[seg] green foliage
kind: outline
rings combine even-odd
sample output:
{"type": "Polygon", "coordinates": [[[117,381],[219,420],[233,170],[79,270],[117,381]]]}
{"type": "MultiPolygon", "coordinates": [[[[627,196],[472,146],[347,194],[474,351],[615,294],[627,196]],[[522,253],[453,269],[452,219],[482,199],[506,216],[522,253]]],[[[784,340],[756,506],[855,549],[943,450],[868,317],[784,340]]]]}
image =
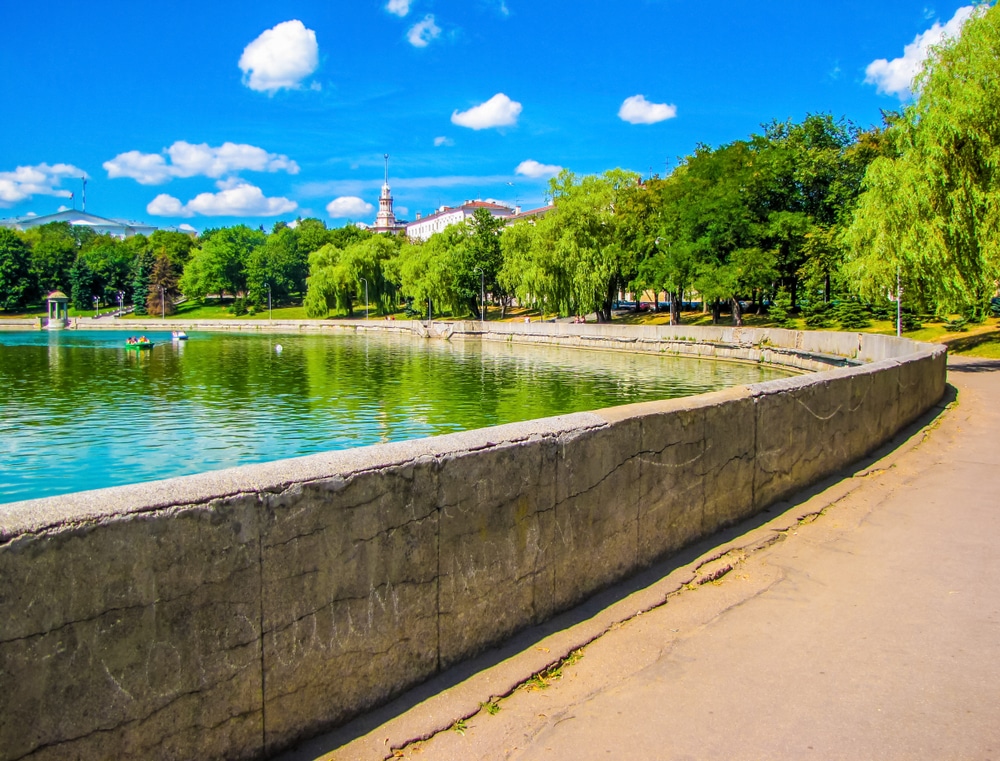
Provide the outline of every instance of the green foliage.
{"type": "Polygon", "coordinates": [[[389,274],[398,250],[399,240],[391,236],[369,235],[354,237],[354,241],[342,250],[330,242],[309,255],[309,274],[304,304],[308,315],[312,317],[326,317],[333,306],[352,317],[356,305],[364,306],[366,281],[370,308],[379,313],[386,313],[395,300],[396,288],[389,274]]]}
{"type": "Polygon", "coordinates": [[[179,287],[186,296],[199,299],[209,294],[242,294],[247,288],[247,265],[255,250],[264,244],[267,238],[264,232],[243,225],[207,231],[202,235],[200,246],[194,250],[180,280],[179,287]]]}
{"type": "Polygon", "coordinates": [[[60,288],[66,288],[70,280],[70,271],[76,258],[77,250],[77,235],[68,222],[55,222],[31,229],[24,235],[32,247],[31,260],[32,275],[36,278],[40,291],[44,294],[60,288]]]}
{"type": "Polygon", "coordinates": [[[150,273],[152,266],[148,255],[141,255],[136,258],[131,286],[135,316],[144,316],[148,315],[147,306],[150,284],[150,273]]]}
{"type": "Polygon", "coordinates": [[[77,257],[70,271],[69,279],[70,283],[70,297],[74,308],[79,311],[85,311],[93,308],[92,298],[95,294],[94,285],[94,274],[89,267],[85,258],[81,255],[77,257]]]}
{"type": "Polygon", "coordinates": [[[0,308],[8,310],[21,308],[30,300],[38,295],[34,280],[30,271],[30,249],[21,237],[12,230],[0,227],[0,308]]]}
{"type": "Polygon", "coordinates": [[[833,318],[831,304],[820,299],[814,298],[803,306],[802,311],[805,317],[806,326],[813,329],[821,329],[830,327],[833,323],[833,318]]]}
{"type": "Polygon", "coordinates": [[[275,228],[263,244],[253,249],[247,257],[245,264],[245,274],[247,286],[247,298],[250,304],[267,306],[268,285],[271,291],[272,304],[282,302],[293,292],[302,292],[305,288],[305,281],[308,274],[308,255],[299,248],[299,239],[295,231],[287,227],[275,228]]]}
{"type": "Polygon", "coordinates": [[[149,287],[146,302],[147,312],[153,316],[172,316],[176,311],[175,301],[179,295],[178,285],[171,261],[165,253],[155,259],[149,281],[149,287]]]}
{"type": "Polygon", "coordinates": [[[835,306],[834,311],[834,317],[839,324],[840,328],[846,330],[858,330],[866,328],[870,326],[870,311],[859,301],[852,299],[842,301],[835,306]]]}
{"type": "Polygon", "coordinates": [[[784,328],[792,328],[795,324],[792,318],[792,300],[791,295],[787,290],[782,288],[776,294],[769,307],[768,313],[771,320],[777,327],[784,328]]]}
{"type": "Polygon", "coordinates": [[[871,297],[893,287],[897,271],[901,271],[905,290],[919,303],[934,303],[939,311],[983,311],[994,291],[1000,272],[1000,81],[997,75],[997,57],[1000,50],[1000,8],[980,4],[957,40],[946,42],[933,51],[918,82],[918,99],[890,122],[887,137],[893,149],[873,160],[864,178],[864,191],[847,238],[852,251],[851,273],[862,293],[871,297]]]}

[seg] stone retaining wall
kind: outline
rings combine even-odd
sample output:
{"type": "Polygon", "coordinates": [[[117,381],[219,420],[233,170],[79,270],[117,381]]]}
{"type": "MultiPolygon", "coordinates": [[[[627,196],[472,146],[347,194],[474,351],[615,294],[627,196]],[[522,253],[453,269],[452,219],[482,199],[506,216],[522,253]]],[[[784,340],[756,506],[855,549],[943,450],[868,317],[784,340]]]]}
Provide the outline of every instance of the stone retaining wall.
{"type": "MultiPolygon", "coordinates": [[[[458,323],[448,328],[450,338],[544,342],[704,355],[834,369],[683,399],[631,405],[425,439],[305,457],[162,481],[0,506],[0,759],[260,758],[347,720],[527,627],[544,620],[717,529],[745,518],[872,451],[938,401],[945,389],[945,349],[884,336],[711,328],[633,328],[587,325],[458,323]]],[[[441,335],[436,324],[415,323],[426,335],[441,335]]]]}

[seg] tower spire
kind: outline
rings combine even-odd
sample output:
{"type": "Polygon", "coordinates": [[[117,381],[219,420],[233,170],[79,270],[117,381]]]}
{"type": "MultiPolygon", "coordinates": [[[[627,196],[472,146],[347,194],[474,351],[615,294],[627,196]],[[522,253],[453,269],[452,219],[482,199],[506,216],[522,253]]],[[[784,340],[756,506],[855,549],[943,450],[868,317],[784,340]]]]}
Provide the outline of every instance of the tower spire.
{"type": "Polygon", "coordinates": [[[388,164],[389,154],[385,152],[384,156],[385,164],[385,185],[388,185],[388,164]]]}

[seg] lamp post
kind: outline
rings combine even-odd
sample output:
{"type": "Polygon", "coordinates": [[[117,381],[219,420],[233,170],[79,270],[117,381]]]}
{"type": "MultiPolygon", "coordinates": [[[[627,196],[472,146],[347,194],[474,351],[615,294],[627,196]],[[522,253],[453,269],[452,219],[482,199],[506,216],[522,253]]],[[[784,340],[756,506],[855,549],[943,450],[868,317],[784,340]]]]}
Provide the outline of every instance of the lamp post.
{"type": "Polygon", "coordinates": [[[120,318],[123,314],[124,309],[123,305],[124,297],[124,292],[120,290],[117,293],[118,300],[119,306],[118,315],[120,318]]]}
{"type": "Polygon", "coordinates": [[[99,314],[99,297],[95,295],[94,297],[93,295],[93,300],[95,311],[95,319],[99,314]]]}
{"type": "Polygon", "coordinates": [[[272,321],[272,304],[271,287],[269,283],[266,284],[268,295],[268,301],[269,321],[272,321]]]}
{"type": "Polygon", "coordinates": [[[165,289],[163,285],[159,285],[161,293],[161,319],[165,319],[165,289]]]}
{"type": "Polygon", "coordinates": [[[473,270],[479,272],[481,276],[481,323],[485,322],[485,311],[486,307],[485,300],[484,272],[482,268],[476,266],[473,270]]]}
{"type": "Polygon", "coordinates": [[[902,333],[901,320],[901,279],[900,268],[897,264],[896,302],[897,306],[896,325],[896,333],[897,337],[901,337],[902,333]]]}
{"type": "Polygon", "coordinates": [[[365,302],[366,306],[365,313],[365,319],[368,320],[369,318],[369,304],[368,283],[367,279],[363,277],[358,278],[365,283],[365,302]]]}

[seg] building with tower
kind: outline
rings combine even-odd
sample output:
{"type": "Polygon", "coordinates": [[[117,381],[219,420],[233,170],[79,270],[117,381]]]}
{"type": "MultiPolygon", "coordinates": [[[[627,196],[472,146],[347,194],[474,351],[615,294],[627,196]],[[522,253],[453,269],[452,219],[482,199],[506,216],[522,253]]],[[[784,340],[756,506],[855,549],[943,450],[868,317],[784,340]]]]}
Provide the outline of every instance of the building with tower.
{"type": "Polygon", "coordinates": [[[393,200],[388,180],[388,164],[389,154],[384,154],[385,166],[385,176],[379,199],[379,208],[374,225],[371,229],[377,233],[395,233],[405,231],[407,223],[397,220],[393,211],[393,200]]]}

